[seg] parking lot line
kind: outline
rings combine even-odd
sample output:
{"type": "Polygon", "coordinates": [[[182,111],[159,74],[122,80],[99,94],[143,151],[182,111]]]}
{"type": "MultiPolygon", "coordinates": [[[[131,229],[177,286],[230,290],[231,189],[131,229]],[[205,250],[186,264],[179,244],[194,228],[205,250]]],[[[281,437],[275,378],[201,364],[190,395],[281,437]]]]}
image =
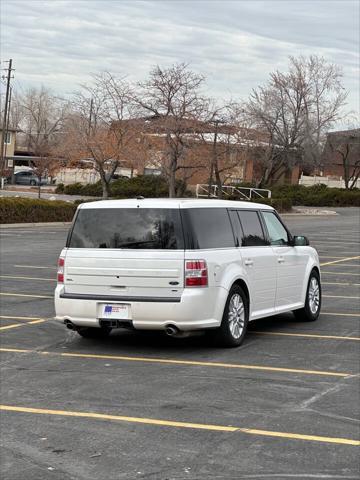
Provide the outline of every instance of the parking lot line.
{"type": "Polygon", "coordinates": [[[360,341],[360,337],[353,337],[341,336],[327,335],[313,334],[297,333],[279,332],[257,331],[250,331],[249,334],[269,335],[280,336],[288,336],[310,338],[316,338],[333,340],[343,340],[360,341]]]}
{"type": "Polygon", "coordinates": [[[42,323],[46,321],[45,319],[38,319],[40,320],[29,321],[29,322],[13,324],[1,327],[0,326],[0,331],[11,329],[15,328],[22,327],[29,325],[37,324],[42,323]]]}
{"type": "Polygon", "coordinates": [[[339,316],[345,316],[356,317],[360,317],[360,314],[356,313],[350,313],[332,312],[321,312],[322,315],[339,316]]]}
{"type": "Polygon", "coordinates": [[[322,285],[332,285],[349,286],[360,286],[360,283],[356,283],[338,282],[321,282],[322,285]]]}
{"type": "Polygon", "coordinates": [[[352,257],[348,257],[341,259],[340,259],[333,261],[322,263],[320,263],[320,266],[324,266],[329,265],[340,263],[352,260],[360,259],[360,256],[356,256],[352,257]]]}
{"type": "Polygon", "coordinates": [[[359,276],[360,274],[360,273],[346,272],[328,271],[321,271],[321,275],[325,274],[334,275],[342,275],[359,276]]]}
{"type": "Polygon", "coordinates": [[[1,292],[0,295],[3,296],[23,297],[38,298],[47,298],[52,299],[54,298],[53,295],[49,296],[50,295],[44,295],[26,294],[21,294],[9,292],[1,292]]]}
{"type": "Polygon", "coordinates": [[[22,320],[28,321],[33,320],[39,320],[43,318],[38,317],[33,317],[21,316],[17,316],[1,315],[0,318],[1,319],[22,320]]]}
{"type": "Polygon", "coordinates": [[[347,296],[331,295],[325,295],[327,294],[321,296],[324,298],[339,298],[352,299],[356,299],[360,300],[360,297],[358,296],[347,296]]]}
{"type": "Polygon", "coordinates": [[[44,278],[36,277],[20,276],[4,275],[0,275],[0,278],[18,279],[23,280],[36,280],[49,282],[50,281],[56,282],[56,279],[54,278],[44,278]]]}
{"type": "Polygon", "coordinates": [[[296,433],[273,431],[258,429],[230,426],[177,421],[127,416],[89,412],[84,412],[64,410],[58,410],[37,408],[5,405],[0,405],[0,410],[21,413],[52,415],[66,417],[74,417],[101,420],[105,420],[159,426],[163,427],[186,428],[192,429],[225,432],[237,432],[252,435],[272,437],[285,438],[294,440],[298,440],[329,443],[356,446],[360,445],[360,441],[353,439],[302,434],[296,433]]]}
{"type": "MultiPolygon", "coordinates": [[[[41,355],[49,355],[72,358],[85,358],[103,360],[109,360],[148,363],[175,365],[200,366],[215,368],[237,369],[265,371],[287,373],[326,376],[343,377],[349,377],[355,375],[352,373],[337,372],[314,370],[298,369],[279,367],[273,367],[257,365],[234,364],[230,363],[197,361],[161,358],[110,355],[104,354],[94,354],[63,352],[61,353],[45,351],[37,351],[29,349],[26,353],[31,353],[41,355]]],[[[0,348],[0,352],[11,352],[13,349],[4,348],[0,348]]]]}

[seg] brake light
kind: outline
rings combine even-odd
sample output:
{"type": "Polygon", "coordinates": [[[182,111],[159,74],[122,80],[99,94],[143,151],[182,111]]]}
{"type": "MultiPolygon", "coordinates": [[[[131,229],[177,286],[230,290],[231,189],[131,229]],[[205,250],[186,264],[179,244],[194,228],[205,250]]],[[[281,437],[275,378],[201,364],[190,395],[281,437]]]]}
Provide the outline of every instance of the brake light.
{"type": "Polygon", "coordinates": [[[63,257],[59,257],[58,261],[57,276],[57,282],[60,283],[64,283],[64,270],[65,260],[63,257]]]}
{"type": "Polygon", "coordinates": [[[208,272],[206,262],[205,260],[185,260],[185,287],[204,287],[208,286],[208,272]]]}

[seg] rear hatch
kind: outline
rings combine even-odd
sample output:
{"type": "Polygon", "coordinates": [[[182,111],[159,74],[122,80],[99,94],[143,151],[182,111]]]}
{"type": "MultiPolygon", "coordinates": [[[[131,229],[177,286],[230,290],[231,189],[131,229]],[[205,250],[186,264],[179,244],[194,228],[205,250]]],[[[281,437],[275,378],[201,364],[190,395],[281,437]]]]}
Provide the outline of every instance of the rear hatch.
{"type": "Polygon", "coordinates": [[[78,211],[73,228],[68,240],[65,261],[64,290],[66,294],[97,296],[103,295],[137,300],[144,297],[148,299],[180,297],[184,286],[184,242],[179,209],[121,208],[92,208],[88,207],[78,211]]]}

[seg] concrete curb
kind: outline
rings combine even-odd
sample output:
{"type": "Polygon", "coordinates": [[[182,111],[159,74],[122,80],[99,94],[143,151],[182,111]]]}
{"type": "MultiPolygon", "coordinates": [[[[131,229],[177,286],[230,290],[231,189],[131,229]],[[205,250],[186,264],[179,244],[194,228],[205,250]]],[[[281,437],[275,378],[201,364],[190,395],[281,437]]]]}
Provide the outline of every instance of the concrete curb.
{"type": "Polygon", "coordinates": [[[37,223],[22,223],[8,224],[4,224],[0,225],[0,229],[14,228],[29,227],[45,227],[50,226],[48,227],[61,226],[70,226],[72,222],[41,222],[37,223]]]}

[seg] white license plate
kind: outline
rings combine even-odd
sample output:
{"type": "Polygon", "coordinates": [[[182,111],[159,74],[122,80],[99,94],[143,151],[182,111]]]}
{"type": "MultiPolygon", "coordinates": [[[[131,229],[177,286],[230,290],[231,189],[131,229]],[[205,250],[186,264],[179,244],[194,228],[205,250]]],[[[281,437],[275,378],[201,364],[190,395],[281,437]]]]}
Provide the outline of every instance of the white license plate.
{"type": "Polygon", "coordinates": [[[129,305],[123,304],[103,304],[101,310],[101,318],[106,319],[128,319],[129,317],[129,305]]]}

